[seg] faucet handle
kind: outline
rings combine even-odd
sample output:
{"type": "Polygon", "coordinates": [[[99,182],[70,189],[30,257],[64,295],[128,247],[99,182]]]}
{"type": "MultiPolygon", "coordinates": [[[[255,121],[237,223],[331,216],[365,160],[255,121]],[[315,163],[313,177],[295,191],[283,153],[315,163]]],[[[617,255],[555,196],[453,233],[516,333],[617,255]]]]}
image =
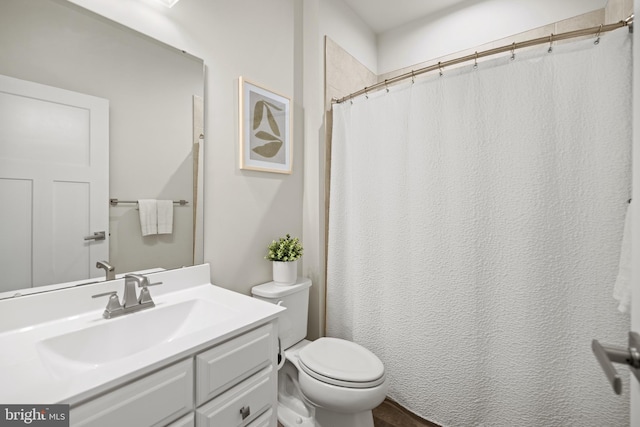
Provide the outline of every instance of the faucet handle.
{"type": "Polygon", "coordinates": [[[140,303],[138,304],[149,304],[153,306],[155,306],[148,289],[148,286],[154,286],[163,284],[163,282],[148,283],[148,280],[147,283],[142,285],[138,302],[140,303]]]}
{"type": "Polygon", "coordinates": [[[116,291],[113,291],[109,292],[101,293],[93,295],[92,294],[92,298],[96,298],[104,296],[111,296],[116,295],[117,297],[117,293],[116,291]]]}
{"type": "Polygon", "coordinates": [[[111,318],[113,314],[124,309],[120,302],[116,291],[111,291],[113,292],[108,292],[92,295],[92,298],[96,298],[105,296],[109,296],[109,300],[106,308],[103,314],[103,318],[111,318]]]}
{"type": "Polygon", "coordinates": [[[144,305],[148,305],[155,306],[155,304],[152,299],[149,290],[145,287],[144,286],[140,292],[139,301],[138,299],[139,304],[144,305]]]}
{"type": "Polygon", "coordinates": [[[148,283],[145,285],[143,286],[154,286],[163,284],[163,282],[155,282],[153,283],[148,283]]]}

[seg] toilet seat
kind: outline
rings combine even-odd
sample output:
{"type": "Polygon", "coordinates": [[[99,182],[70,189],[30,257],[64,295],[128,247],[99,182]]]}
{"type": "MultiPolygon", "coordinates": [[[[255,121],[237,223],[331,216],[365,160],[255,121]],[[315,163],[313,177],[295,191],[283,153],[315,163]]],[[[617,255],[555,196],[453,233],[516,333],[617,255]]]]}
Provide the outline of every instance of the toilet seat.
{"type": "Polygon", "coordinates": [[[317,380],[337,386],[351,388],[368,388],[375,387],[383,383],[385,379],[384,366],[378,357],[367,349],[355,343],[341,339],[324,337],[320,338],[301,349],[298,355],[300,368],[310,376],[317,380]]]}

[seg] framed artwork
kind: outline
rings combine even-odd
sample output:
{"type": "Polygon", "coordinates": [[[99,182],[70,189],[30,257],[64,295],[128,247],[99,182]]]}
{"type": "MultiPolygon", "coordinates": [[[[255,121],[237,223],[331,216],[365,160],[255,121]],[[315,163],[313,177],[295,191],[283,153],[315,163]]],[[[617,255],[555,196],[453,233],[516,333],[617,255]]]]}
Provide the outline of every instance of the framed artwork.
{"type": "Polygon", "coordinates": [[[289,98],[266,89],[239,77],[239,122],[240,168],[245,169],[288,174],[292,173],[292,149],[291,134],[292,124],[289,98]]]}

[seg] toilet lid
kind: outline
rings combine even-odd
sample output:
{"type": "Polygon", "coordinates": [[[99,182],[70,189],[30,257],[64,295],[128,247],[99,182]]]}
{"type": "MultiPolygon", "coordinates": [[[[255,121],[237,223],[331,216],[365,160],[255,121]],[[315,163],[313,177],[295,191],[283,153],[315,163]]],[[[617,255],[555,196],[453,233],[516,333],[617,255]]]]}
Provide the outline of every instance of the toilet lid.
{"type": "Polygon", "coordinates": [[[367,349],[355,343],[341,339],[324,337],[320,338],[301,349],[299,353],[299,359],[301,367],[307,374],[320,381],[339,386],[354,388],[365,388],[374,387],[383,383],[385,378],[384,373],[384,366],[378,357],[367,349]]]}

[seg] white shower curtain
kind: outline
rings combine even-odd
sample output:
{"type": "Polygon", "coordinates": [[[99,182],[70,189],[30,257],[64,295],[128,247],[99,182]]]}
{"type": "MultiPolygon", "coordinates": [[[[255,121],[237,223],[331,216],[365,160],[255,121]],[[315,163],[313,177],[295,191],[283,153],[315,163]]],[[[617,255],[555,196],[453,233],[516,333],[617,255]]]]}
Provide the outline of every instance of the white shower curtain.
{"type": "Polygon", "coordinates": [[[548,46],[494,60],[432,76],[334,106],[327,276],[327,335],[356,341],[374,351],[384,363],[390,382],[389,396],[420,416],[444,426],[629,426],[628,381],[623,396],[615,396],[589,347],[593,338],[612,345],[625,345],[630,319],[617,311],[612,292],[617,270],[624,214],[630,194],[631,108],[631,36],[626,29],[603,35],[597,46],[592,39],[554,46],[553,53],[547,53],[548,46]]]}

